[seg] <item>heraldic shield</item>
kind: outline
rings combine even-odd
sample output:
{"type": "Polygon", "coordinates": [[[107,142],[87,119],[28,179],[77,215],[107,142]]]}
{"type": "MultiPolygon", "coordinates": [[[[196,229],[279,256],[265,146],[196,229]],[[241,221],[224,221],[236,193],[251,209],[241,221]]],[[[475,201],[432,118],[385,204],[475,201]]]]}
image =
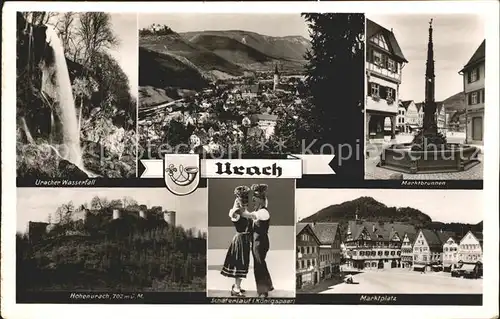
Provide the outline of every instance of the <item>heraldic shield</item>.
{"type": "Polygon", "coordinates": [[[164,178],[167,188],[174,194],[179,196],[188,195],[196,190],[198,186],[200,177],[200,160],[198,154],[166,154],[164,158],[164,178]]]}

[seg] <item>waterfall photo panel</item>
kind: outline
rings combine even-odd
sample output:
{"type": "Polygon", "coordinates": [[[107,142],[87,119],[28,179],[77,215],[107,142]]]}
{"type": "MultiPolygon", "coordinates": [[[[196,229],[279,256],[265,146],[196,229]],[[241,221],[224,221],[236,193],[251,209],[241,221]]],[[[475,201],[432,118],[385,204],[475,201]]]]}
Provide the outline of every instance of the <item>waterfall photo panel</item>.
{"type": "Polygon", "coordinates": [[[137,75],[137,15],[132,13],[81,12],[17,12],[17,94],[16,98],[17,120],[17,179],[58,179],[81,180],[89,178],[127,178],[136,177],[137,75]]]}
{"type": "Polygon", "coordinates": [[[295,297],[295,179],[209,179],[208,184],[208,227],[207,250],[207,297],[254,297],[287,298],[295,297]]]}
{"type": "Polygon", "coordinates": [[[106,293],[166,293],[193,292],[204,293],[206,289],[206,216],[207,188],[199,189],[188,196],[177,197],[164,188],[19,188],[17,192],[16,275],[17,302],[53,302],[58,299],[50,294],[56,294],[62,300],[68,300],[69,293],[106,293]]]}

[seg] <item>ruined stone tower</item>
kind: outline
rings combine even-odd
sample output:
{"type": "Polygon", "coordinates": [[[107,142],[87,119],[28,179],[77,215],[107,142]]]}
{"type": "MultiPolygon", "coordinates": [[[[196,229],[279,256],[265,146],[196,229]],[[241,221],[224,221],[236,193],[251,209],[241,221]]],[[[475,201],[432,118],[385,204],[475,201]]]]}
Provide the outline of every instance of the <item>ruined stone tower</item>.
{"type": "Polygon", "coordinates": [[[176,212],[174,211],[166,211],[162,214],[164,214],[164,219],[169,225],[174,226],[176,225],[176,212]]]}

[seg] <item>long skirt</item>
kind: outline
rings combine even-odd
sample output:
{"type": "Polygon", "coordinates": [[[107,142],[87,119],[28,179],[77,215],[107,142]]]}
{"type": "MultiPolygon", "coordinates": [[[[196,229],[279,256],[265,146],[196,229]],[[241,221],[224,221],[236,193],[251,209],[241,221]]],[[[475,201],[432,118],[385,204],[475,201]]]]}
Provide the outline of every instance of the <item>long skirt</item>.
{"type": "Polygon", "coordinates": [[[268,292],[274,290],[272,280],[265,260],[269,249],[269,239],[267,235],[261,235],[257,237],[259,238],[254,238],[252,251],[254,260],[254,272],[258,294],[263,294],[268,292]]]}
{"type": "Polygon", "coordinates": [[[237,233],[233,238],[231,242],[230,246],[227,252],[223,267],[220,273],[224,276],[234,278],[245,278],[248,273],[249,267],[251,244],[251,234],[247,233],[237,233]]]}

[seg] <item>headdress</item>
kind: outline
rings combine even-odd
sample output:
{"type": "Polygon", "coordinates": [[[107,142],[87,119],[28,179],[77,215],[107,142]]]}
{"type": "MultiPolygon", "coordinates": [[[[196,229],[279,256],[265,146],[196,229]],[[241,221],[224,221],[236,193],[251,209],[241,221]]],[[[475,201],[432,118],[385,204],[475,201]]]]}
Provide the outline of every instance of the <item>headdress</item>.
{"type": "Polygon", "coordinates": [[[254,184],[251,186],[251,190],[253,191],[254,196],[262,199],[266,198],[267,188],[268,190],[268,185],[266,184],[254,184]]]}
{"type": "Polygon", "coordinates": [[[248,186],[239,186],[235,188],[234,193],[235,194],[237,198],[241,199],[241,200],[243,204],[247,204],[248,202],[248,200],[250,189],[248,186]]]}

